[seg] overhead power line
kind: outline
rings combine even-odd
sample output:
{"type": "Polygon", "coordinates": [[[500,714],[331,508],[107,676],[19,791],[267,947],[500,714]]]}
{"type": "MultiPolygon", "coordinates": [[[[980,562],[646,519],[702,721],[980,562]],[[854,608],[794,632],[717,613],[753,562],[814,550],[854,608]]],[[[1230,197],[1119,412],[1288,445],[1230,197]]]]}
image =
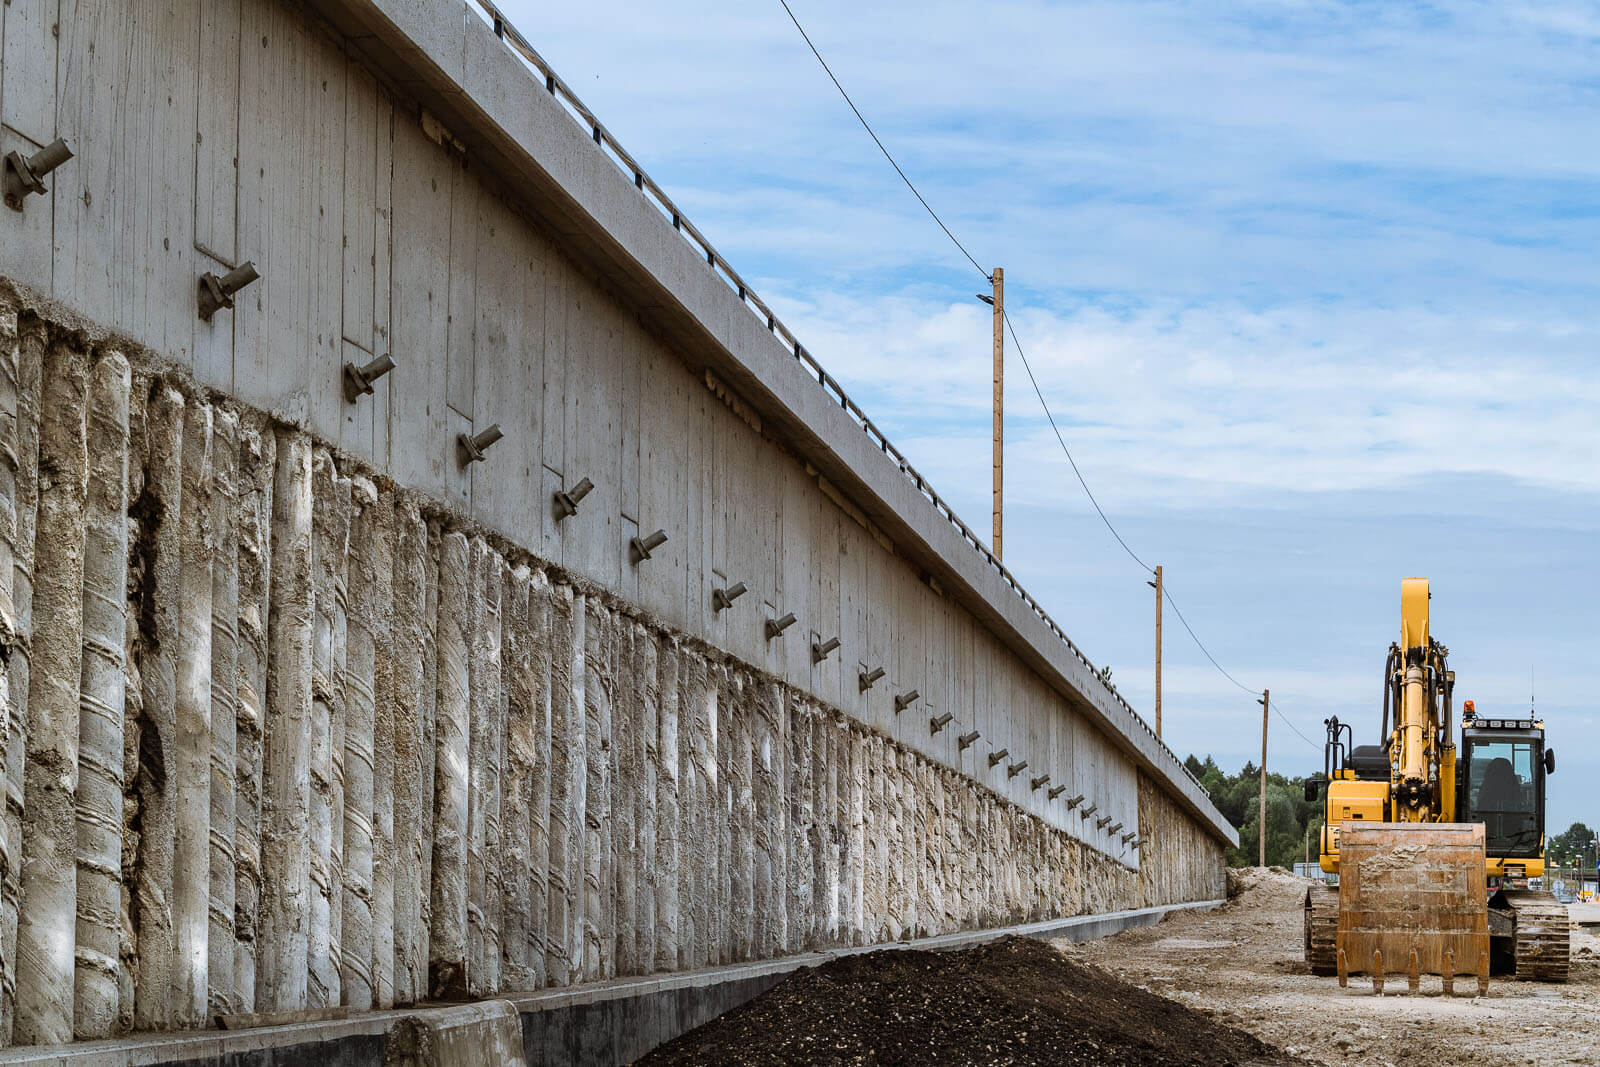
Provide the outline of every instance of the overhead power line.
{"type": "Polygon", "coordinates": [[[1279,707],[1280,699],[1275,698],[1272,707],[1273,713],[1278,715],[1281,721],[1292,731],[1315,750],[1321,750],[1322,746],[1311,740],[1294,725],[1293,721],[1288,718],[1279,707]]]}
{"type": "Polygon", "coordinates": [[[1153,574],[1154,570],[1135,553],[1115,527],[1099,504],[1067,446],[1028,361],[1023,347],[1007,312],[1001,309],[1006,326],[1021,359],[1030,381],[1055,435],[1078,481],[1103,523],[1130,558],[1146,573],[1153,574]]]}
{"type": "MultiPolygon", "coordinates": [[[[1163,581],[1163,593],[1183,627],[1195,644],[1217,671],[1231,683],[1245,693],[1255,695],[1261,692],[1242,683],[1223,667],[1200,639],[1181,611],[1172,595],[1169,584],[1163,581]]],[[[1271,709],[1289,729],[1314,749],[1320,747],[1298,729],[1279,707],[1279,702],[1275,701],[1271,705],[1271,709]]]]}
{"type": "MultiPolygon", "coordinates": [[[[970,252],[938,214],[894,158],[833,72],[786,0],[778,0],[816,59],[859,122],[908,188],[933,220],[961,253],[986,280],[992,280],[990,274],[970,252]]],[[[1099,503],[1068,447],[1028,360],[1023,346],[1007,311],[1002,308],[1002,316],[1035,393],[1059,444],[1078,482],[1102,522],[1125,553],[1148,575],[1155,571],[1131,547],[1115,526],[1099,503]]],[[[1244,685],[1222,666],[1200,639],[1167,589],[1165,595],[1186,631],[1209,662],[1230,682],[1244,692],[1254,695],[1262,691],[1244,685]]],[[[1271,709],[1293,732],[1308,744],[1317,747],[1274,704],[1271,709]]]]}
{"type": "Polygon", "coordinates": [[[989,274],[972,255],[933,209],[882,142],[832,71],[785,0],[779,0],[814,55],[860,123],[909,189],[943,231],[975,268],[987,278],[989,274]]]}

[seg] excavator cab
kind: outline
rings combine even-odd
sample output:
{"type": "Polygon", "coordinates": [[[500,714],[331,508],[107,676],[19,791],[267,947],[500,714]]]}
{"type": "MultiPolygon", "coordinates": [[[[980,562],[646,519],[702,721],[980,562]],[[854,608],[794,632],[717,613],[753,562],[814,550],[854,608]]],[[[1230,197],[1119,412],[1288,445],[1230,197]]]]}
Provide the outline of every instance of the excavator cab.
{"type": "Polygon", "coordinates": [[[1473,719],[1465,723],[1458,769],[1458,821],[1485,824],[1486,847],[1492,868],[1499,859],[1499,877],[1519,879],[1543,874],[1545,777],[1554,770],[1554,752],[1545,747],[1543,723],[1532,719],[1473,719]]]}

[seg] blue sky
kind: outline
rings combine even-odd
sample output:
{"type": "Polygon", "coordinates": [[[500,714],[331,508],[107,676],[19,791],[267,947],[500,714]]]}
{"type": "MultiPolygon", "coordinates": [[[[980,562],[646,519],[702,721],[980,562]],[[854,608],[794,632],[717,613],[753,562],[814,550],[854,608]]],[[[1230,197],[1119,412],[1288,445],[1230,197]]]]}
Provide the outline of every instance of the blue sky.
{"type": "MultiPolygon", "coordinates": [[[[1311,747],[1275,718],[1268,762],[1292,774],[1320,766],[1321,719],[1335,713],[1375,739],[1383,653],[1398,635],[1399,579],[1433,578],[1435,634],[1450,646],[1460,694],[1490,713],[1526,710],[1531,678],[1561,764],[1551,783],[1551,826],[1600,821],[1600,722],[1593,695],[1600,592],[1600,323],[1600,3],[1045,2],[853,4],[790,0],[818,47],[908,173],[982,263],[1006,267],[1008,305],[1043,389],[1092,488],[1137,553],[1163,567],[1179,604],[1218,660],[1249,687],[1268,686],[1311,747]]],[[[986,284],[914,201],[830,85],[778,3],[595,1],[576,7],[507,0],[508,16],[971,525],[987,529],[990,311],[971,296],[986,284]]],[[[1150,708],[1152,595],[1073,481],[1012,350],[1008,370],[1007,563],[1139,709],[1150,708]]],[[[1234,767],[1259,756],[1259,708],[1209,665],[1169,615],[1165,680],[1166,740],[1234,767]]]]}

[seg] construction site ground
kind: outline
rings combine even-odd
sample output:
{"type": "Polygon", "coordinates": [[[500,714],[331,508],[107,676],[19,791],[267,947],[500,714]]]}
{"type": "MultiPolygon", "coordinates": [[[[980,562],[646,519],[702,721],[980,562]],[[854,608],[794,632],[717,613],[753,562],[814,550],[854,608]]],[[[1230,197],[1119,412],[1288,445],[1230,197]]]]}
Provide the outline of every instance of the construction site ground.
{"type": "Polygon", "coordinates": [[[1303,960],[1302,902],[1308,881],[1278,869],[1230,871],[1230,901],[1212,913],[1176,913],[1160,924],[1081,946],[1056,943],[1070,957],[1099,966],[1132,984],[1162,994],[1252,1034],[1304,1063],[1441,1067],[1506,1063],[1600,1064],[1600,924],[1600,907],[1574,907],[1571,977],[1565,985],[1493,979],[1487,996],[1477,997],[1475,980],[1458,978],[1454,997],[1444,997],[1438,976],[1424,976],[1419,993],[1409,993],[1404,975],[1390,975],[1384,996],[1374,995],[1368,978],[1355,975],[1343,989],[1336,978],[1312,976],[1303,960]]]}

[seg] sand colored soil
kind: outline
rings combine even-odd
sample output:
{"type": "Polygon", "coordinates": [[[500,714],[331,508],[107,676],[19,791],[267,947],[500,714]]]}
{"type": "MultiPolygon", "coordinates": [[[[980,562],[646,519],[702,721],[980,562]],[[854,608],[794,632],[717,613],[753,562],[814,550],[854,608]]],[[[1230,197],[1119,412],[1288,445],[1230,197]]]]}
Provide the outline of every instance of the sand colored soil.
{"type": "MultiPolygon", "coordinates": [[[[1573,932],[1571,980],[1563,986],[1495,978],[1486,997],[1477,997],[1475,983],[1458,980],[1455,997],[1444,998],[1438,977],[1424,977],[1420,993],[1408,994],[1404,980],[1389,983],[1385,996],[1375,996],[1368,981],[1356,978],[1343,990],[1334,978],[1313,977],[1304,963],[1301,903],[1307,883],[1283,870],[1232,871],[1232,900],[1217,912],[1176,914],[1158,926],[1128,931],[1105,941],[1065,948],[1076,960],[1106,968],[1118,977],[1244,1029],[1309,1063],[1371,1067],[1478,1067],[1491,1063],[1600,1064],[1600,943],[1592,926],[1576,926],[1573,932]]],[[[1573,918],[1600,920],[1579,910],[1573,918]]]]}

